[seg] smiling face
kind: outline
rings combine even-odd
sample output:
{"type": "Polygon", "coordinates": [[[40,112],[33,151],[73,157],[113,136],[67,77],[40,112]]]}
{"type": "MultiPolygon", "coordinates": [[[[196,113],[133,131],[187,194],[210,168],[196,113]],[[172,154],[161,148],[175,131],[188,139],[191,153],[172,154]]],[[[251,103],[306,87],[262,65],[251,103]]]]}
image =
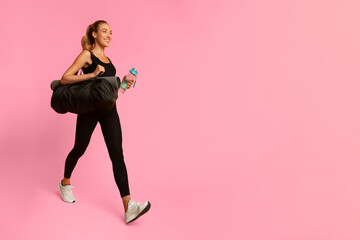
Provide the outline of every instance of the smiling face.
{"type": "Polygon", "coordinates": [[[96,44],[100,44],[99,45],[104,47],[108,47],[110,42],[112,39],[112,31],[109,25],[105,23],[101,23],[98,27],[98,29],[97,33],[94,32],[92,33],[95,39],[96,44]]]}

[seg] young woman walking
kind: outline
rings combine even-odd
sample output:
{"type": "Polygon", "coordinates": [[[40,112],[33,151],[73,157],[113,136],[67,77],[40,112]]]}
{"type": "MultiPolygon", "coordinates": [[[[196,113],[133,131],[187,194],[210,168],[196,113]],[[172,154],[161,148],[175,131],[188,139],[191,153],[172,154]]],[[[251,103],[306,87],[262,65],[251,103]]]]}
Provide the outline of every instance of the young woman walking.
{"type": "MultiPolygon", "coordinates": [[[[98,110],[85,114],[78,114],[76,125],[75,143],[73,148],[67,156],[65,163],[64,177],[58,185],[63,201],[72,203],[76,200],[71,189],[75,187],[70,184],[70,178],[73,171],[78,160],[84,153],[90,141],[91,135],[99,121],[112,164],[115,181],[119,189],[122,199],[125,212],[126,223],[132,222],[141,216],[149,210],[151,206],[149,200],[144,203],[137,202],[131,199],[129,188],[127,172],[123,156],[122,141],[122,134],[116,103],[113,108],[108,110],[98,110]]],[[[81,41],[83,50],[77,57],[71,66],[64,73],[60,81],[61,84],[69,84],[90,79],[100,74],[102,76],[116,76],[116,70],[109,58],[105,56],[105,48],[108,47],[112,39],[112,31],[108,23],[103,20],[99,20],[88,26],[86,34],[81,41]],[[83,70],[84,75],[76,75],[80,68],[83,70]]],[[[126,87],[130,88],[134,81],[129,81],[126,87]]]]}

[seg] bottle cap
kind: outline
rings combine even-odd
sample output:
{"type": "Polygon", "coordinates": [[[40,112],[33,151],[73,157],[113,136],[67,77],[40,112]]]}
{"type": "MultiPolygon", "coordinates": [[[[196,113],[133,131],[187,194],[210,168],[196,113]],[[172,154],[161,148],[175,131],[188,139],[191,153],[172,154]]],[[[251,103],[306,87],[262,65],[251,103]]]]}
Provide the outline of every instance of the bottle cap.
{"type": "Polygon", "coordinates": [[[136,76],[138,72],[137,71],[135,68],[132,68],[129,70],[131,74],[132,73],[135,77],[136,76]]]}

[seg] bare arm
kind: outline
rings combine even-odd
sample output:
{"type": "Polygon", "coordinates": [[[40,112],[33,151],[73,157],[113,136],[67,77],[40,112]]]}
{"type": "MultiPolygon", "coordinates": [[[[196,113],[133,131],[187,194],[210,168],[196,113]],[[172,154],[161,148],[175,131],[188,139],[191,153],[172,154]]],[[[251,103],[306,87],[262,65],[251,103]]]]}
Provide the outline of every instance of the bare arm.
{"type": "Polygon", "coordinates": [[[62,84],[71,84],[80,81],[84,81],[97,76],[98,72],[98,66],[94,72],[81,75],[73,75],[81,68],[91,59],[90,52],[86,50],[83,50],[78,56],[73,63],[65,72],[60,80],[61,85],[62,84]]]}

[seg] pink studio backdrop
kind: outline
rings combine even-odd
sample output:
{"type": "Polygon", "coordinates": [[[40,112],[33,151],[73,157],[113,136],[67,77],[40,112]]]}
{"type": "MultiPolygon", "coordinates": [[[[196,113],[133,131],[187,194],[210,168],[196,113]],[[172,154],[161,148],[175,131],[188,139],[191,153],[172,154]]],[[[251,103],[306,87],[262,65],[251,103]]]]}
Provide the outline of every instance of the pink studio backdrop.
{"type": "Polygon", "coordinates": [[[360,187],[360,152],[360,105],[359,58],[360,54],[359,1],[283,0],[268,1],[258,0],[114,1],[14,1],[0,2],[0,54],[1,77],[0,98],[1,117],[0,134],[0,170],[1,190],[0,239],[186,239],[327,240],[360,239],[360,187]],[[52,80],[59,79],[81,51],[80,40],[89,24],[99,19],[107,20],[113,31],[113,40],[105,52],[115,65],[118,76],[124,76],[131,67],[138,68],[139,76],[136,86],[119,97],[117,105],[123,132],[123,146],[132,198],[137,201],[150,201],[153,208],[145,215],[130,225],[125,224],[121,199],[113,177],[111,164],[99,125],[95,129],[89,147],[73,171],[72,182],[77,203],[68,205],[61,200],[57,185],[63,175],[65,158],[74,145],[76,114],[59,115],[50,108],[51,91],[49,85],[52,80]]]}

